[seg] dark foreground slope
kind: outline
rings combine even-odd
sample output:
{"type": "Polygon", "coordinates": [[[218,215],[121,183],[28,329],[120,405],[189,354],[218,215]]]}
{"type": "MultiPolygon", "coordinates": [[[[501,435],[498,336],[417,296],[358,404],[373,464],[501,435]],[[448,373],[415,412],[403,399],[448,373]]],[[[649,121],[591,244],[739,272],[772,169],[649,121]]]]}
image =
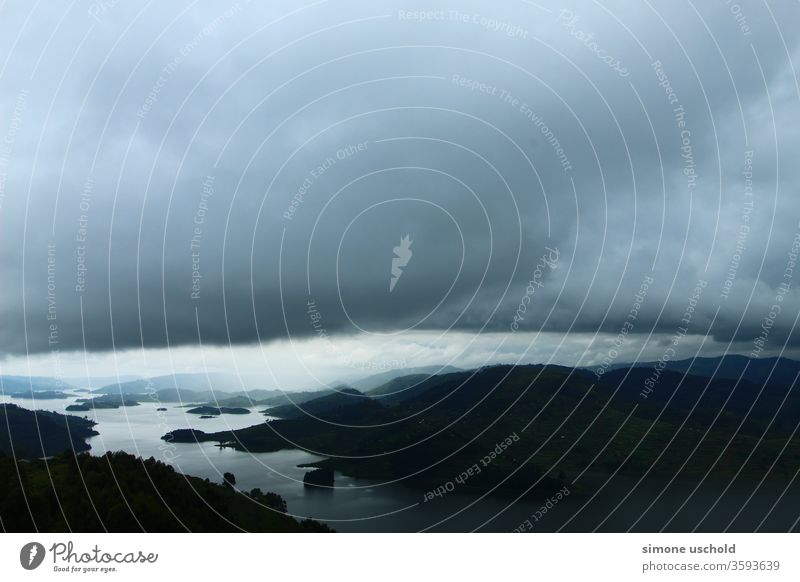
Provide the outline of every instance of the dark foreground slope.
{"type": "Polygon", "coordinates": [[[172,467],[152,459],[144,460],[125,453],[109,453],[101,457],[68,454],[45,461],[23,462],[4,456],[0,457],[0,522],[5,531],[14,532],[141,532],[229,532],[242,531],[265,532],[292,532],[329,531],[326,526],[312,520],[298,521],[286,515],[286,503],[279,495],[254,490],[247,494],[235,490],[231,487],[176,473],[172,467]]]}
{"type": "Polygon", "coordinates": [[[93,429],[95,423],[87,419],[71,415],[64,415],[54,412],[28,410],[12,404],[0,404],[0,452],[18,459],[34,459],[59,454],[67,451],[80,452],[91,449],[84,439],[99,434],[93,429]]]}

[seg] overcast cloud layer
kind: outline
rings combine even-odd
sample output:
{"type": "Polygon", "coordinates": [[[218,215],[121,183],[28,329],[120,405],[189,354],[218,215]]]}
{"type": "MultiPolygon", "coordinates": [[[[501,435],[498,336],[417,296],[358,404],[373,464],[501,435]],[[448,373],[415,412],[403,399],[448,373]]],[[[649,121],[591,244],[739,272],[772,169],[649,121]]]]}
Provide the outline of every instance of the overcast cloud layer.
{"type": "Polygon", "coordinates": [[[642,341],[698,349],[705,334],[716,347],[744,353],[795,353],[799,301],[792,259],[800,246],[800,160],[799,6],[794,3],[574,2],[540,5],[520,0],[495,5],[484,2],[222,2],[132,3],[107,1],[90,3],[5,3],[0,16],[0,351],[7,358],[86,349],[91,352],[206,345],[248,345],[292,338],[320,354],[348,358],[349,341],[378,345],[365,358],[403,361],[451,339],[458,350],[429,352],[456,364],[477,334],[517,347],[511,352],[486,351],[486,361],[540,353],[528,344],[550,338],[554,361],[599,362],[613,349],[634,359],[642,341]]]}

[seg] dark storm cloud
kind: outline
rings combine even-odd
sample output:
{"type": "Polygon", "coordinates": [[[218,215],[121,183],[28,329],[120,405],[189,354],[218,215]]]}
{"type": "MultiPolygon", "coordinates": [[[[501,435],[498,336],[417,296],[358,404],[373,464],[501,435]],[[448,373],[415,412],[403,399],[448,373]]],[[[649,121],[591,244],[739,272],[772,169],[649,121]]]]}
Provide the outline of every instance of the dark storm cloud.
{"type": "Polygon", "coordinates": [[[0,246],[0,349],[7,354],[86,348],[90,350],[203,343],[245,343],[294,336],[416,329],[510,331],[534,331],[619,332],[645,280],[651,280],[631,334],[672,333],[681,327],[747,346],[765,332],[772,346],[798,339],[793,331],[799,303],[789,268],[800,217],[797,209],[798,91],[792,59],[798,59],[797,8],[744,2],[736,15],[725,5],[595,3],[577,2],[544,9],[521,1],[497,7],[476,2],[270,3],[189,4],[143,8],[108,2],[70,8],[3,7],[1,111],[8,144],[4,153],[0,246]],[[412,239],[410,259],[390,292],[393,250],[406,234],[412,239]],[[752,166],[752,196],[745,195],[745,170],[752,166]],[[540,266],[549,249],[558,249],[558,260],[540,266]]]}

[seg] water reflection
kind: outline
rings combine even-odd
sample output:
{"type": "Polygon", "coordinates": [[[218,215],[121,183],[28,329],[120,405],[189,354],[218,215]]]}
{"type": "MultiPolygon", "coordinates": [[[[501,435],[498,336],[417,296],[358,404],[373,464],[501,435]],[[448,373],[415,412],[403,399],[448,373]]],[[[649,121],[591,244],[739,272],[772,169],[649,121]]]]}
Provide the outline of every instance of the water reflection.
{"type": "MultiPolygon", "coordinates": [[[[737,483],[721,496],[727,483],[709,482],[695,492],[693,482],[677,481],[658,499],[664,483],[644,482],[625,500],[637,481],[626,477],[618,477],[604,487],[601,495],[570,495],[537,521],[532,519],[545,500],[524,500],[514,503],[509,499],[454,493],[425,502],[424,492],[397,484],[386,485],[336,474],[334,490],[303,486],[303,475],[308,470],[297,466],[319,460],[318,456],[296,450],[252,454],[219,447],[212,443],[166,443],[159,438],[171,429],[192,428],[210,432],[243,428],[265,421],[255,408],[248,415],[225,415],[204,419],[173,403],[146,402],[134,407],[94,410],[79,414],[96,421],[99,435],[88,440],[93,455],[121,450],[143,457],[153,457],[173,465],[178,472],[220,482],[224,472],[234,473],[238,488],[245,490],[256,488],[277,493],[286,499],[290,513],[300,518],[310,517],[325,522],[338,531],[377,531],[408,532],[425,530],[438,531],[512,531],[529,519],[532,531],[591,531],[599,526],[602,531],[624,531],[635,525],[636,531],[657,531],[668,524],[671,531],[689,531],[701,524],[698,531],[721,531],[733,520],[732,531],[753,531],[765,515],[769,515],[761,530],[787,531],[800,515],[800,491],[794,482],[782,498],[785,483],[775,483],[759,488],[748,503],[755,484],[737,483]]],[[[40,400],[0,398],[28,408],[62,411],[80,395],[74,394],[68,399],[40,400]]]]}

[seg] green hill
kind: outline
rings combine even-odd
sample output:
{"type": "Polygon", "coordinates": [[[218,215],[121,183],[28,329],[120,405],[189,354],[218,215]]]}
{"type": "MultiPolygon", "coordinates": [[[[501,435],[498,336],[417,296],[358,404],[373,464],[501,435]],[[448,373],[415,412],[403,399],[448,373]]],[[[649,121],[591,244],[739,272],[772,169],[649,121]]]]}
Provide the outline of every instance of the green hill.
{"type": "Polygon", "coordinates": [[[67,454],[47,461],[17,462],[8,457],[0,457],[0,522],[6,532],[142,532],[313,532],[330,531],[327,526],[311,520],[298,521],[288,515],[285,500],[273,493],[264,493],[257,489],[247,493],[237,491],[232,487],[177,473],[173,468],[152,458],[145,460],[120,452],[97,457],[86,454],[67,454]]]}
{"type": "MultiPolygon", "coordinates": [[[[201,431],[174,431],[164,437],[175,442],[212,441],[240,450],[253,452],[300,448],[329,458],[314,465],[335,469],[356,477],[379,479],[402,479],[410,485],[431,487],[453,478],[482,459],[513,434],[518,437],[501,455],[497,455],[464,487],[485,490],[496,488],[499,493],[555,486],[588,469],[596,473],[620,472],[634,477],[648,472],[654,476],[703,476],[710,470],[710,478],[728,478],[743,466],[741,478],[760,478],[774,460],[773,478],[791,475],[800,463],[800,439],[788,439],[786,419],[764,432],[775,412],[768,407],[753,407],[759,416],[748,415],[749,408],[739,401],[714,421],[732,386],[729,380],[711,381],[709,393],[692,409],[708,380],[685,377],[680,397],[668,400],[679,379],[664,376],[660,394],[649,401],[639,398],[642,371],[637,370],[632,383],[609,375],[601,382],[584,370],[553,366],[491,366],[479,370],[434,377],[416,386],[414,396],[393,406],[374,408],[356,416],[329,415],[325,422],[305,416],[280,420],[239,430],[206,434],[201,431]]],[[[757,398],[748,387],[749,399],[757,398]]]]}
{"type": "Polygon", "coordinates": [[[91,449],[84,439],[99,434],[93,429],[95,422],[76,416],[43,411],[31,411],[12,404],[0,404],[0,452],[18,459],[33,459],[51,456],[68,451],[82,452],[91,449]]]}

